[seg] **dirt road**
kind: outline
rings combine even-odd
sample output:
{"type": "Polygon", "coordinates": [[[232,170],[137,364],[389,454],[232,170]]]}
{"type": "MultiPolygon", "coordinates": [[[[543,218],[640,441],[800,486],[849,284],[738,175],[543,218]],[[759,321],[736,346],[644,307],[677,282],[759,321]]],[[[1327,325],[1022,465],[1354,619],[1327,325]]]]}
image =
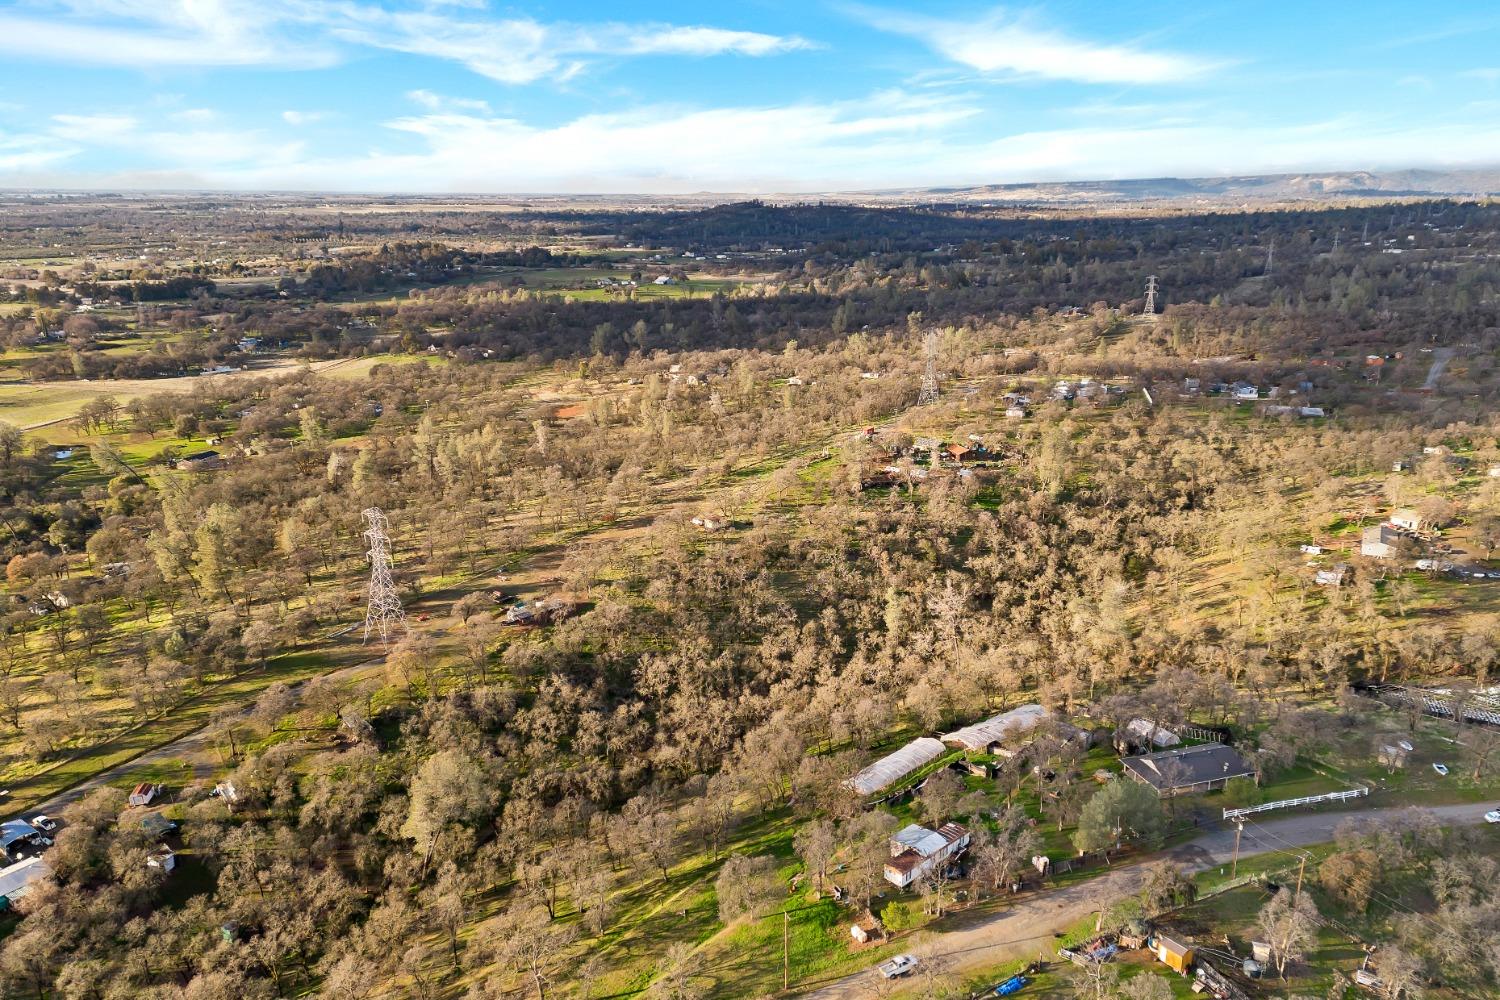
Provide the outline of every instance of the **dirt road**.
{"type": "MultiPolygon", "coordinates": [[[[1039,893],[1002,912],[980,915],[972,923],[918,938],[908,950],[943,959],[952,972],[963,973],[1013,960],[1055,954],[1055,934],[1097,911],[1102,901],[1139,887],[1147,863],[1166,857],[1194,872],[1228,864],[1234,847],[1233,826],[1211,832],[1157,857],[1126,865],[1082,883],[1039,893]]],[[[1335,826],[1346,817],[1372,818],[1394,816],[1403,810],[1393,807],[1345,813],[1307,813],[1274,820],[1247,821],[1241,845],[1241,857],[1330,841],[1335,826]]],[[[824,984],[803,994],[815,1000],[846,1000],[876,995],[877,972],[870,969],[824,984]]],[[[1430,807],[1443,825],[1470,825],[1482,822],[1483,814],[1496,805],[1487,803],[1430,807]]]]}
{"type": "MultiPolygon", "coordinates": [[[[79,783],[39,803],[29,806],[22,815],[12,814],[5,818],[27,818],[39,814],[56,817],[69,805],[85,797],[90,792],[150,765],[179,760],[191,764],[195,778],[209,777],[221,763],[206,727],[169,743],[157,747],[93,775],[79,783]]],[[[362,672],[379,667],[382,661],[372,660],[338,669],[322,676],[336,681],[353,678],[362,672]]],[[[253,698],[242,708],[242,714],[248,714],[255,707],[253,698]]],[[[0,800],[0,809],[9,814],[12,810],[0,800]]],[[[295,682],[294,687],[305,682],[295,682]]]]}

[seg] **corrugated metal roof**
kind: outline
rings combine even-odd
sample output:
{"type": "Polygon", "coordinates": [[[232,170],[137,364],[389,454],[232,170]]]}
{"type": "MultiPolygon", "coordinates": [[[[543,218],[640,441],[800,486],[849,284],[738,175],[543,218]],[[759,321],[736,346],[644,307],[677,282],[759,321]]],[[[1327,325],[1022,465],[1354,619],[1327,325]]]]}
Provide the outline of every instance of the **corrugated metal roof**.
{"type": "Polygon", "coordinates": [[[922,857],[930,856],[942,848],[948,841],[944,834],[913,824],[902,829],[892,838],[894,842],[899,843],[912,850],[922,857]]]}
{"type": "Polygon", "coordinates": [[[0,869],[0,895],[15,900],[24,894],[34,882],[51,875],[51,868],[40,857],[33,857],[7,867],[0,869]]]}
{"type": "Polygon", "coordinates": [[[1154,726],[1152,722],[1138,717],[1126,725],[1127,731],[1139,737],[1153,741],[1156,746],[1163,747],[1169,747],[1178,745],[1182,742],[1176,734],[1162,726],[1154,726]]]}
{"type": "Polygon", "coordinates": [[[16,841],[36,836],[41,832],[30,824],[22,820],[11,820],[0,823],[0,849],[7,849],[16,841]]]}
{"type": "Polygon", "coordinates": [[[912,741],[893,753],[865,767],[845,783],[861,795],[870,795],[882,790],[946,752],[943,743],[930,737],[922,737],[912,741]]]}
{"type": "Polygon", "coordinates": [[[941,740],[946,743],[958,743],[970,750],[982,750],[994,742],[1029,731],[1048,717],[1048,711],[1040,704],[1028,704],[944,735],[941,740]]]}

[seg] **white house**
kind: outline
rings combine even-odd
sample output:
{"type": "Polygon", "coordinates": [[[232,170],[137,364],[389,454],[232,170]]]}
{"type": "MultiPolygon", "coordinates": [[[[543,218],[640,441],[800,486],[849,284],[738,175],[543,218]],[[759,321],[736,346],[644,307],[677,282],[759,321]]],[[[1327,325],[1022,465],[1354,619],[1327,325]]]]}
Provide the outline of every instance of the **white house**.
{"type": "Polygon", "coordinates": [[[1393,558],[1396,554],[1396,546],[1403,537],[1403,533],[1388,523],[1369,527],[1363,532],[1361,540],[1361,554],[1367,558],[1386,559],[1393,558]]]}
{"type": "Polygon", "coordinates": [[[949,823],[935,831],[913,824],[897,832],[891,839],[891,857],[885,864],[884,877],[898,888],[906,888],[947,863],[960,854],[970,845],[971,833],[958,824],[949,823]]]}
{"type": "Polygon", "coordinates": [[[1404,531],[1415,532],[1421,531],[1431,526],[1429,521],[1421,516],[1416,510],[1409,508],[1404,508],[1393,511],[1388,522],[1395,527],[1404,531]]]}

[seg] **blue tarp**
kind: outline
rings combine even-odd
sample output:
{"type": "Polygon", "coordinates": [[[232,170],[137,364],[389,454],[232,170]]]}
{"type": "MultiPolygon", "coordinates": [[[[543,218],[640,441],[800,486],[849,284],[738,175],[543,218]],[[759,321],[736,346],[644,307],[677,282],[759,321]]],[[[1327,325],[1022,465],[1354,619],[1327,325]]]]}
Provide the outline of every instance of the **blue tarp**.
{"type": "Polygon", "coordinates": [[[1025,976],[1020,975],[1016,975],[998,985],[993,991],[996,996],[1007,996],[1016,993],[1030,982],[1025,976]]]}

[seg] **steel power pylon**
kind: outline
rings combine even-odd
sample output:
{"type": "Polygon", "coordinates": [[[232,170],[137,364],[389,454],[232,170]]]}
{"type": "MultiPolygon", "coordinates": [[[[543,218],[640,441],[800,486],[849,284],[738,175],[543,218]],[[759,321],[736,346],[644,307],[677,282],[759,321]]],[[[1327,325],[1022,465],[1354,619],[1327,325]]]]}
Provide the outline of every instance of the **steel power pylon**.
{"type": "Polygon", "coordinates": [[[1156,310],[1156,297],[1158,290],[1158,278],[1154,274],[1147,277],[1145,303],[1143,309],[1143,315],[1154,315],[1156,310]]]}
{"type": "Polygon", "coordinates": [[[927,335],[924,348],[925,364],[917,405],[936,404],[940,395],[940,391],[937,368],[938,333],[932,332],[927,335]]]}
{"type": "Polygon", "coordinates": [[[377,631],[383,644],[389,645],[393,632],[407,629],[405,617],[391,573],[392,563],[387,519],[381,509],[373,507],[362,511],[367,525],[364,535],[369,546],[368,553],[371,569],[367,609],[363,639],[367,643],[372,631],[377,631]]]}

